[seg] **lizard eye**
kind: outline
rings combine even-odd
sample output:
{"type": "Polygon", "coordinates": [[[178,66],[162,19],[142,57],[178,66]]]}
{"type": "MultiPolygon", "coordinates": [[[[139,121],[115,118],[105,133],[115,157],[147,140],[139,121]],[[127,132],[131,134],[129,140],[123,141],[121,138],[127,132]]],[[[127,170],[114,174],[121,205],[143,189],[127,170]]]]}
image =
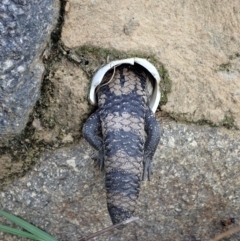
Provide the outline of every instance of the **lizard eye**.
{"type": "Polygon", "coordinates": [[[97,87],[101,83],[103,79],[105,74],[111,69],[116,66],[118,66],[124,64],[130,64],[132,65],[137,64],[146,69],[152,76],[155,82],[154,86],[150,99],[149,106],[154,114],[157,108],[160,101],[161,94],[160,93],[159,86],[160,80],[160,76],[155,66],[145,59],[134,57],[136,58],[132,58],[126,59],[113,61],[101,68],[97,71],[92,80],[90,92],[89,97],[90,102],[94,105],[98,104],[97,103],[96,93],[97,87]]]}

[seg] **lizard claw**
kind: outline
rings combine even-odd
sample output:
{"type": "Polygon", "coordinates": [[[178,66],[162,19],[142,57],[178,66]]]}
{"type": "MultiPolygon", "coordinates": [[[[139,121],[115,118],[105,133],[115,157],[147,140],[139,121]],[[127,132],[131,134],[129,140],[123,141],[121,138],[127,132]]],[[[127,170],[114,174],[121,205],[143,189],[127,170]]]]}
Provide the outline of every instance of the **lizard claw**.
{"type": "Polygon", "coordinates": [[[102,172],[104,169],[104,153],[103,149],[99,151],[98,156],[97,154],[94,158],[93,156],[94,163],[94,167],[99,167],[99,168],[102,172]]]}
{"type": "Polygon", "coordinates": [[[149,182],[150,180],[150,178],[153,173],[152,162],[151,158],[147,157],[145,157],[143,163],[143,172],[142,179],[144,182],[146,175],[147,175],[149,182]]]}

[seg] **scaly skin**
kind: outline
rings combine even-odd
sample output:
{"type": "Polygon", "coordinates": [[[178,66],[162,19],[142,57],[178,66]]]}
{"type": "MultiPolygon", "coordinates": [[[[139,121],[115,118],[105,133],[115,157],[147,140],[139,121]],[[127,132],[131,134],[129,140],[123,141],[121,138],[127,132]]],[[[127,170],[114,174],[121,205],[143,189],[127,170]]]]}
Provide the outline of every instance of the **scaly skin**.
{"type": "Polygon", "coordinates": [[[114,224],[121,222],[129,218],[133,215],[140,189],[141,180],[147,175],[149,180],[152,172],[152,159],[160,139],[160,128],[152,112],[149,107],[149,90],[148,85],[152,77],[148,74],[144,73],[142,67],[135,65],[120,65],[115,71],[111,70],[106,74],[98,90],[98,110],[90,116],[83,128],[83,136],[95,149],[99,151],[99,155],[97,158],[97,162],[101,169],[104,167],[106,172],[106,177],[105,182],[106,186],[108,211],[114,224]]]}

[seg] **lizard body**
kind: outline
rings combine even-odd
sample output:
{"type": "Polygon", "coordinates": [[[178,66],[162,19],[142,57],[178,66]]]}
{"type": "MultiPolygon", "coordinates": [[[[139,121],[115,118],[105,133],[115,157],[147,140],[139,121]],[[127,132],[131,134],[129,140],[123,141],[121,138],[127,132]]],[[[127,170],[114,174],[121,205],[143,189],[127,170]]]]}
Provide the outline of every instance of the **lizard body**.
{"type": "Polygon", "coordinates": [[[133,215],[140,189],[141,180],[148,176],[149,179],[152,171],[152,159],[160,139],[160,129],[152,111],[149,107],[149,98],[151,90],[151,75],[145,72],[143,68],[137,65],[123,64],[113,70],[109,70],[105,75],[103,80],[97,91],[98,101],[98,110],[90,116],[83,128],[83,136],[99,153],[97,162],[101,169],[104,167],[106,172],[105,183],[107,195],[107,204],[109,213],[113,223],[113,225],[129,218],[133,215]]]}

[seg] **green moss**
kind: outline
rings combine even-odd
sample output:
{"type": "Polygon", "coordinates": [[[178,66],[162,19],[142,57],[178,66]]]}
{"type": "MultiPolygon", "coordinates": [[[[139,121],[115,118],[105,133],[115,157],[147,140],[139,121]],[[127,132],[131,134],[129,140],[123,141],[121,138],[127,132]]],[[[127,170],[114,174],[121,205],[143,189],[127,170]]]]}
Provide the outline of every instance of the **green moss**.
{"type": "Polygon", "coordinates": [[[172,112],[174,113],[169,113],[169,116],[175,120],[178,121],[185,123],[191,123],[199,125],[208,125],[212,127],[216,127],[223,126],[228,129],[239,129],[235,124],[234,119],[230,113],[227,115],[225,115],[224,119],[220,122],[219,123],[215,123],[209,120],[203,119],[202,119],[195,121],[189,121],[187,117],[183,114],[179,113],[176,113],[172,112]]]}
{"type": "Polygon", "coordinates": [[[155,56],[146,53],[138,52],[124,52],[113,49],[102,48],[91,46],[82,46],[77,48],[76,48],[69,51],[68,57],[70,60],[78,63],[86,73],[89,78],[92,78],[96,71],[100,68],[105,65],[109,62],[114,60],[134,57],[138,57],[146,59],[154,65],[159,72],[161,79],[160,86],[161,94],[161,98],[160,105],[166,104],[168,100],[167,95],[171,92],[172,82],[169,77],[168,71],[167,70],[162,63],[157,60],[155,56]]]}
{"type": "Polygon", "coordinates": [[[217,124],[210,121],[208,120],[202,119],[200,120],[199,120],[195,122],[194,123],[198,125],[208,125],[212,127],[216,127],[220,125],[217,125],[217,124]]]}
{"type": "Polygon", "coordinates": [[[234,118],[230,115],[225,115],[225,116],[222,122],[221,121],[221,125],[222,125],[227,128],[230,129],[230,128],[234,128],[235,126],[234,122],[234,118]]]}
{"type": "Polygon", "coordinates": [[[56,143],[48,143],[42,140],[35,139],[34,135],[35,129],[32,125],[33,118],[37,115],[34,110],[31,116],[30,115],[29,121],[25,129],[18,135],[8,141],[5,145],[0,147],[0,157],[5,155],[9,156],[11,161],[7,163],[9,167],[3,171],[0,180],[0,190],[6,185],[10,183],[15,179],[23,175],[27,172],[45,150],[53,150],[56,143]]]}
{"type": "Polygon", "coordinates": [[[229,62],[225,63],[224,63],[220,65],[219,66],[219,71],[223,71],[230,72],[231,68],[231,63],[229,62]]]}
{"type": "Polygon", "coordinates": [[[234,54],[229,56],[229,58],[228,56],[229,60],[234,60],[240,57],[240,53],[238,52],[234,53],[234,54]]]}

